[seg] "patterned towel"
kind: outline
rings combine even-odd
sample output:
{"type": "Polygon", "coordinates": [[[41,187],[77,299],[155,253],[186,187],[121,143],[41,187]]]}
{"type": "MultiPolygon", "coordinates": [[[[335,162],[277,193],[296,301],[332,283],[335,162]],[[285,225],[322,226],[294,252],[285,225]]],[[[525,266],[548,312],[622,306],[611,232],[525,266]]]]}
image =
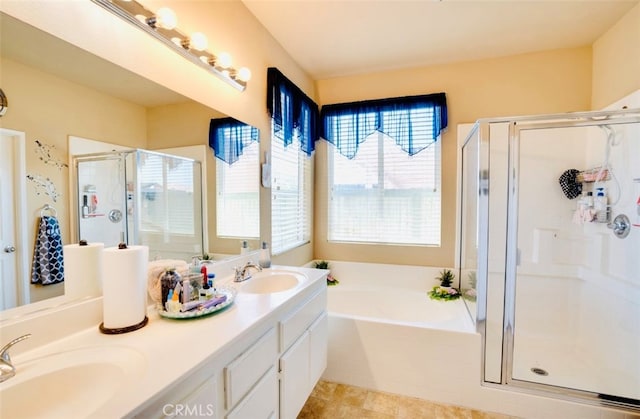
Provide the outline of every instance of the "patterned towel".
{"type": "Polygon", "coordinates": [[[63,248],[59,224],[57,218],[52,216],[41,216],[34,249],[31,279],[31,283],[38,283],[44,285],[48,285],[60,282],[64,280],[63,248]]]}

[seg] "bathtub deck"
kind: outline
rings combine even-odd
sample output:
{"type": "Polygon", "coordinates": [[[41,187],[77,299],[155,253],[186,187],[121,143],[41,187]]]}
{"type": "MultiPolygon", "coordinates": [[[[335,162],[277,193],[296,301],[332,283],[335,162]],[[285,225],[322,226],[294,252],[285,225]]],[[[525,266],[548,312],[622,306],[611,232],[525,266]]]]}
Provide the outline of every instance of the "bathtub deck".
{"type": "Polygon", "coordinates": [[[385,419],[432,419],[442,418],[513,419],[513,416],[479,411],[451,405],[442,404],[405,396],[369,390],[357,387],[325,381],[319,381],[299,415],[298,419],[380,418],[385,419]]]}

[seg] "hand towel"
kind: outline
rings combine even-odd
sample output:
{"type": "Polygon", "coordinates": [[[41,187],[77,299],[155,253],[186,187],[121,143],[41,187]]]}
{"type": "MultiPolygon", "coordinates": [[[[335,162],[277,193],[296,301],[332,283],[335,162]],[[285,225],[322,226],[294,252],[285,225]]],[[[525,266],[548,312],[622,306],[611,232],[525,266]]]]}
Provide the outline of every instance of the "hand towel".
{"type": "Polygon", "coordinates": [[[34,248],[31,279],[32,283],[44,285],[55,284],[64,280],[64,271],[63,248],[59,224],[57,218],[53,216],[41,216],[40,220],[34,248]]]}

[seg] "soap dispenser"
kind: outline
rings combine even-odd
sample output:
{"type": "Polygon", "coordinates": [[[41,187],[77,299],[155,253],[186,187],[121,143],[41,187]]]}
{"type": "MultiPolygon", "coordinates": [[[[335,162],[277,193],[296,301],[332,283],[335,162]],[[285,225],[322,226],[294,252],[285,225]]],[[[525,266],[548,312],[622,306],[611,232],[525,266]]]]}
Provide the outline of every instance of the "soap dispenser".
{"type": "Polygon", "coordinates": [[[263,241],[261,245],[261,248],[259,256],[259,264],[261,268],[268,268],[272,265],[271,264],[270,250],[267,242],[263,241]]]}

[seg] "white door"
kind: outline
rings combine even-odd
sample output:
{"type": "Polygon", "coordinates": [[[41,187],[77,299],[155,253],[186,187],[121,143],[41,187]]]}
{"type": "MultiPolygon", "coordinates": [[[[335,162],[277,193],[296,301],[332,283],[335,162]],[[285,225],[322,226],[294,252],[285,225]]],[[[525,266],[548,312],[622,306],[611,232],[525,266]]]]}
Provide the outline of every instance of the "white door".
{"type": "Polygon", "coordinates": [[[16,182],[24,178],[24,135],[15,131],[0,129],[0,184],[0,311],[28,302],[28,291],[24,285],[26,272],[23,272],[22,265],[27,249],[22,248],[21,232],[19,220],[16,213],[17,209],[22,207],[23,201],[20,195],[25,191],[16,182]]]}

